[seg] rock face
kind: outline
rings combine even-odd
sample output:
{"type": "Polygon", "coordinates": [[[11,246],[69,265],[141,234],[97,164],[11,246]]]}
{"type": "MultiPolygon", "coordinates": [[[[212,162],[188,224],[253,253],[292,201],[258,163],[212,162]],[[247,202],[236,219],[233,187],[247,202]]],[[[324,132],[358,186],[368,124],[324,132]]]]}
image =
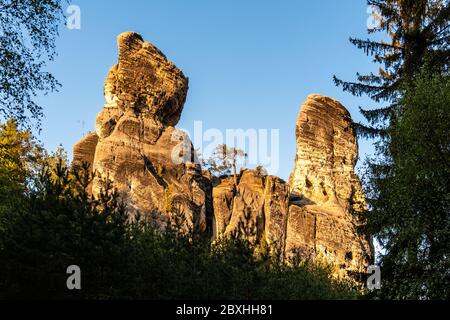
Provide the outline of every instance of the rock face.
{"type": "Polygon", "coordinates": [[[352,212],[357,212],[364,204],[364,198],[359,180],[354,171],[358,155],[358,147],[349,112],[336,100],[319,95],[310,95],[301,108],[296,125],[296,141],[297,148],[295,164],[289,181],[292,202],[289,211],[286,241],[286,252],[290,253],[297,250],[301,255],[312,256],[322,255],[344,269],[356,271],[365,271],[372,253],[371,246],[367,240],[357,234],[356,229],[357,222],[352,212]]]}
{"type": "Polygon", "coordinates": [[[290,178],[291,192],[301,196],[305,203],[327,204],[329,206],[346,206],[353,191],[362,197],[360,183],[354,172],[354,167],[358,157],[358,148],[349,112],[336,100],[319,95],[310,95],[301,108],[296,125],[296,143],[297,149],[294,170],[290,178]]]}
{"type": "Polygon", "coordinates": [[[222,178],[218,184],[213,188],[214,226],[214,235],[218,236],[222,234],[226,236],[235,235],[247,238],[254,244],[264,242],[268,244],[270,248],[275,249],[282,254],[285,238],[285,232],[287,221],[288,199],[288,188],[284,181],[277,177],[264,175],[261,174],[255,170],[250,170],[246,169],[241,172],[237,189],[235,188],[233,178],[229,177],[222,178]]]}
{"type": "Polygon", "coordinates": [[[94,161],[95,151],[98,141],[98,136],[95,132],[90,133],[77,143],[74,146],[74,158],[73,165],[76,166],[81,167],[84,161],[92,167],[94,161]]]}
{"type": "Polygon", "coordinates": [[[209,181],[202,175],[200,166],[195,163],[192,145],[185,133],[173,127],[179,120],[188,89],[188,80],[178,68],[171,62],[153,45],[144,41],[140,35],[132,32],[126,32],[118,36],[119,59],[117,64],[110,69],[104,85],[105,106],[96,118],[96,131],[88,135],[74,146],[74,165],[78,165],[84,161],[88,162],[97,175],[92,184],[92,192],[97,195],[101,190],[105,180],[109,179],[126,200],[130,207],[143,213],[155,215],[162,225],[175,218],[175,214],[184,217],[188,226],[194,223],[205,229],[207,225],[207,216],[211,214],[210,202],[211,190],[209,181]]]}
{"type": "Polygon", "coordinates": [[[356,220],[351,213],[365,205],[359,180],[354,172],[357,155],[357,144],[349,113],[338,101],[319,95],[310,95],[301,108],[296,125],[296,158],[294,168],[288,183],[277,177],[263,174],[260,170],[242,170],[235,185],[233,177],[214,178],[203,173],[195,158],[193,146],[186,134],[174,127],[180,118],[188,88],[188,81],[181,71],[154,46],[135,33],[127,32],[118,36],[119,60],[109,71],[104,86],[105,106],[96,118],[96,131],[84,137],[74,147],[74,167],[80,167],[85,161],[96,175],[90,190],[96,196],[102,191],[105,181],[110,180],[133,211],[152,217],[163,227],[168,223],[184,218],[183,227],[197,226],[202,230],[212,229],[213,237],[239,235],[285,259],[295,256],[315,259],[322,256],[343,270],[364,272],[372,254],[370,242],[356,233],[356,220]]]}
{"type": "Polygon", "coordinates": [[[351,214],[364,206],[364,198],[359,180],[353,170],[357,160],[357,144],[349,112],[338,101],[319,95],[310,95],[301,108],[296,124],[297,155],[293,171],[288,184],[275,176],[262,176],[252,169],[241,172],[238,185],[236,190],[232,177],[223,178],[213,189],[214,225],[215,235],[244,234],[252,243],[264,243],[287,259],[298,257],[305,259],[314,259],[322,257],[343,270],[359,272],[365,272],[372,253],[370,242],[356,233],[357,219],[351,214]]]}

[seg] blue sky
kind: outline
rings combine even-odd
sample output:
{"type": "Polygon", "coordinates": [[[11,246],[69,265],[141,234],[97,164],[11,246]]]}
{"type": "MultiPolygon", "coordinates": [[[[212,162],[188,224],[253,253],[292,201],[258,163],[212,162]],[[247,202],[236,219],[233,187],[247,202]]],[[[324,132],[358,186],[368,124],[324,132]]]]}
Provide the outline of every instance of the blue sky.
{"type": "MultiPolygon", "coordinates": [[[[39,138],[49,150],[53,150],[61,143],[71,156],[73,144],[86,132],[94,130],[95,118],[103,106],[103,82],[110,67],[117,62],[116,36],[123,31],[136,31],[163,51],[190,79],[190,87],[181,120],[177,126],[192,131],[195,120],[202,120],[204,129],[216,128],[224,131],[228,128],[280,129],[280,168],[276,175],[286,179],[292,169],[295,156],[295,121],[301,104],[310,93],[319,93],[337,99],[346,106],[356,121],[362,119],[358,111],[358,105],[374,105],[366,98],[356,98],[334,86],[332,79],[333,73],[344,79],[353,80],[356,72],[376,71],[368,56],[348,43],[349,36],[367,38],[367,6],[365,0],[275,1],[228,1],[143,0],[127,1],[71,1],[81,8],[81,30],[72,30],[62,27],[57,44],[58,57],[48,67],[63,85],[60,91],[39,99],[44,108],[45,117],[39,138]]],[[[360,140],[360,159],[371,149],[370,142],[360,140]]]]}

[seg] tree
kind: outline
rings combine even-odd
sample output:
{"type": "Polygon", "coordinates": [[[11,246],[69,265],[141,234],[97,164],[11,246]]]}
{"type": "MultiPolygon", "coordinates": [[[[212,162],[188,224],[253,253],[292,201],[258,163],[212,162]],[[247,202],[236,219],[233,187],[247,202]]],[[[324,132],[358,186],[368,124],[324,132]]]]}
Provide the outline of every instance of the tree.
{"type": "Polygon", "coordinates": [[[211,172],[220,175],[230,174],[232,172],[234,180],[235,187],[237,190],[237,162],[239,159],[246,158],[247,154],[243,150],[232,147],[233,148],[228,148],[226,144],[220,144],[214,149],[212,157],[207,160],[205,164],[211,172]]]}
{"type": "MultiPolygon", "coordinates": [[[[127,242],[129,221],[128,212],[109,182],[104,183],[105,188],[98,197],[94,198],[88,192],[89,179],[83,179],[92,175],[87,167],[81,172],[71,172],[64,163],[64,159],[43,166],[39,173],[33,173],[36,182],[34,188],[23,194],[22,205],[13,205],[3,212],[5,219],[0,235],[0,297],[33,298],[44,298],[114,297],[118,295],[120,290],[126,291],[127,263],[127,253],[130,249],[127,242]],[[67,290],[65,285],[67,276],[64,271],[70,265],[79,265],[83,273],[83,293],[67,290]]],[[[55,161],[56,154],[51,160],[55,161]]]]}
{"type": "Polygon", "coordinates": [[[377,103],[385,103],[386,105],[380,108],[371,109],[359,107],[361,111],[369,124],[355,124],[358,134],[368,137],[386,136],[386,129],[391,123],[396,121],[397,109],[403,107],[399,102],[401,89],[405,82],[412,81],[417,70],[427,61],[436,73],[447,70],[450,59],[449,44],[450,35],[449,30],[449,23],[450,9],[448,0],[367,0],[368,5],[372,7],[377,14],[378,24],[368,31],[372,34],[378,32],[387,33],[389,41],[366,40],[350,38],[350,42],[373,58],[373,62],[381,65],[377,74],[362,75],[357,73],[357,82],[346,82],[334,76],[333,79],[336,85],[342,86],[343,90],[357,96],[365,94],[377,103]]]}
{"type": "Polygon", "coordinates": [[[4,124],[0,125],[0,199],[3,204],[7,203],[10,196],[15,194],[19,191],[25,189],[30,181],[32,174],[39,170],[39,166],[42,162],[45,156],[45,151],[42,146],[34,139],[30,131],[27,130],[19,131],[15,120],[10,119],[4,124]]]}
{"type": "Polygon", "coordinates": [[[372,160],[368,166],[366,175],[367,197],[369,205],[372,209],[364,214],[367,222],[367,231],[376,236],[384,250],[380,258],[383,279],[381,294],[382,298],[399,299],[450,299],[450,133],[449,129],[450,119],[450,79],[449,75],[431,74],[423,72],[412,85],[407,86],[400,102],[404,105],[403,111],[398,114],[398,124],[389,130],[390,142],[383,150],[384,156],[376,161],[372,160]]]}
{"type": "Polygon", "coordinates": [[[448,277],[449,271],[448,262],[448,189],[445,185],[448,174],[448,125],[448,106],[449,22],[450,9],[448,0],[369,0],[368,4],[374,7],[379,23],[368,33],[385,32],[389,41],[350,39],[353,44],[373,58],[374,63],[381,64],[378,74],[357,75],[357,82],[346,82],[334,77],[335,84],[356,96],[367,95],[377,103],[385,103],[381,108],[371,109],[359,108],[369,124],[355,124],[358,134],[367,137],[378,138],[375,144],[375,156],[366,160],[365,167],[364,187],[367,196],[368,208],[362,215],[364,232],[375,236],[383,248],[380,254],[383,277],[381,296],[385,298],[448,298],[448,277]]]}
{"type": "Polygon", "coordinates": [[[60,0],[0,0],[0,80],[0,113],[5,119],[16,118],[19,124],[30,124],[29,117],[37,121],[39,126],[42,115],[42,107],[35,102],[35,98],[38,93],[46,94],[57,89],[60,85],[52,74],[45,71],[46,62],[53,60],[55,55],[55,39],[58,34],[58,24],[63,20],[64,16],[60,0]]]}

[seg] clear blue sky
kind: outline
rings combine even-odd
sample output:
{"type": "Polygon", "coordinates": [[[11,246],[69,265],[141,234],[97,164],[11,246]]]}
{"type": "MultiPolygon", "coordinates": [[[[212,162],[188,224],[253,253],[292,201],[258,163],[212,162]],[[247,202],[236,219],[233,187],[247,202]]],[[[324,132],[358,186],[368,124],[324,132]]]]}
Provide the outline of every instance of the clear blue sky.
{"type": "MultiPolygon", "coordinates": [[[[202,119],[204,128],[280,129],[280,169],[277,175],[286,179],[292,169],[295,155],[295,123],[299,107],[309,93],[318,93],[338,99],[348,108],[355,120],[361,120],[358,105],[373,105],[367,98],[355,98],[333,85],[332,74],[351,80],[357,71],[364,72],[376,70],[371,60],[348,42],[349,36],[366,38],[367,5],[365,0],[265,1],[224,0],[220,1],[151,0],[127,1],[79,0],[71,2],[81,7],[81,30],[69,30],[62,26],[57,44],[58,58],[48,66],[63,86],[59,92],[40,99],[46,116],[39,137],[49,150],[53,150],[61,143],[71,156],[73,144],[86,132],[94,130],[95,117],[103,106],[103,83],[110,66],[117,62],[116,36],[123,31],[136,31],[163,51],[190,79],[190,87],[179,127],[192,130],[194,121],[202,119]]],[[[370,143],[360,140],[360,158],[370,149],[370,143]]]]}

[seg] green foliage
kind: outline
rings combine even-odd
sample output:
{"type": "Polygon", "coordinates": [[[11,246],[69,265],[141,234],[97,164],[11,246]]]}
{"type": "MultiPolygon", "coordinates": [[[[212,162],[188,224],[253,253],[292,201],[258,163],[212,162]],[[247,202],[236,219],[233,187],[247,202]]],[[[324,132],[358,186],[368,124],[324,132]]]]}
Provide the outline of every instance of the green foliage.
{"type": "Polygon", "coordinates": [[[156,167],[156,173],[158,177],[162,177],[162,175],[164,171],[164,168],[159,162],[156,167]]]}
{"type": "Polygon", "coordinates": [[[5,124],[0,125],[0,179],[4,182],[16,182],[25,185],[27,179],[39,164],[39,159],[43,159],[44,151],[42,146],[33,139],[31,132],[27,131],[19,131],[16,120],[9,119],[5,124]]]}
{"type": "MultiPolygon", "coordinates": [[[[334,77],[335,84],[356,96],[367,95],[376,103],[383,103],[382,108],[360,109],[368,124],[355,124],[358,134],[376,139],[376,156],[366,160],[364,183],[369,208],[363,215],[363,231],[376,237],[383,248],[380,254],[380,262],[382,266],[382,290],[376,294],[381,298],[408,299],[430,298],[435,299],[449,298],[449,215],[449,122],[449,90],[448,69],[450,56],[449,45],[449,26],[450,4],[448,0],[368,0],[367,4],[375,8],[377,23],[368,33],[382,32],[388,41],[350,39],[351,43],[373,58],[373,62],[380,66],[378,74],[357,75],[357,82],[346,82],[334,77]]],[[[355,203],[356,207],[364,207],[355,203]]]]}
{"type": "Polygon", "coordinates": [[[372,160],[367,163],[366,188],[370,210],[365,215],[368,232],[375,235],[384,249],[381,257],[383,290],[379,293],[382,298],[407,299],[450,299],[450,151],[450,77],[424,72],[417,76],[417,80],[406,87],[401,102],[405,107],[397,111],[398,121],[389,131],[390,138],[388,142],[378,144],[378,160],[372,160]]]}
{"type": "Polygon", "coordinates": [[[109,189],[98,199],[93,199],[83,192],[78,193],[68,170],[61,161],[52,173],[48,168],[44,168],[39,177],[35,189],[23,195],[23,206],[3,212],[4,222],[4,231],[0,234],[3,245],[0,257],[1,278],[0,282],[1,292],[0,296],[10,297],[33,298],[70,297],[69,292],[63,290],[66,276],[65,271],[69,265],[79,264],[84,266],[83,275],[85,279],[84,296],[97,296],[96,290],[101,290],[102,294],[113,295],[124,280],[123,275],[118,272],[124,264],[122,257],[125,253],[125,242],[127,214],[124,206],[117,202],[117,196],[109,189]],[[115,285],[102,287],[109,282],[115,285]]]}
{"type": "Polygon", "coordinates": [[[238,186],[237,167],[239,159],[246,159],[248,155],[242,150],[234,147],[230,148],[225,144],[219,144],[215,148],[211,157],[207,160],[203,162],[203,164],[211,174],[218,176],[228,175],[231,173],[233,174],[234,184],[236,192],[238,192],[238,186]]]}
{"type": "Polygon", "coordinates": [[[164,205],[163,205],[165,213],[169,213],[173,212],[174,208],[173,197],[172,193],[172,189],[171,185],[168,185],[164,190],[164,205]]]}
{"type": "Polygon", "coordinates": [[[29,131],[18,131],[16,121],[12,120],[8,120],[5,124],[0,125],[0,233],[4,228],[4,222],[6,218],[4,215],[4,211],[13,210],[19,208],[23,202],[22,194],[28,190],[32,182],[31,177],[38,171],[45,153],[41,145],[36,142],[29,131]]]}
{"type": "Polygon", "coordinates": [[[228,175],[233,172],[235,175],[236,171],[236,166],[239,159],[247,157],[246,153],[243,150],[235,148],[231,148],[224,144],[220,144],[215,148],[211,157],[204,163],[210,172],[217,175],[228,175]]]}
{"type": "Polygon", "coordinates": [[[350,42],[369,56],[373,57],[373,62],[380,66],[378,74],[361,75],[357,73],[357,82],[349,82],[343,81],[334,76],[333,79],[336,85],[341,86],[344,90],[356,96],[366,95],[377,103],[386,104],[380,108],[360,109],[370,125],[360,124],[355,124],[359,134],[370,137],[384,136],[391,122],[395,120],[395,110],[403,105],[399,103],[401,89],[407,81],[413,80],[416,70],[421,68],[427,59],[434,72],[442,72],[447,70],[450,58],[449,47],[449,25],[450,5],[449,1],[443,0],[368,0],[367,4],[373,8],[376,13],[376,23],[368,32],[373,33],[380,32],[388,37],[388,41],[368,40],[350,38],[350,42]]]}
{"type": "Polygon", "coordinates": [[[52,74],[45,71],[46,62],[53,59],[55,55],[55,39],[58,34],[58,26],[63,20],[62,0],[0,0],[0,77],[2,81],[0,85],[0,114],[5,118],[16,118],[20,124],[29,124],[30,117],[39,122],[42,115],[42,107],[35,102],[36,94],[45,94],[58,88],[59,84],[52,74]]]}

